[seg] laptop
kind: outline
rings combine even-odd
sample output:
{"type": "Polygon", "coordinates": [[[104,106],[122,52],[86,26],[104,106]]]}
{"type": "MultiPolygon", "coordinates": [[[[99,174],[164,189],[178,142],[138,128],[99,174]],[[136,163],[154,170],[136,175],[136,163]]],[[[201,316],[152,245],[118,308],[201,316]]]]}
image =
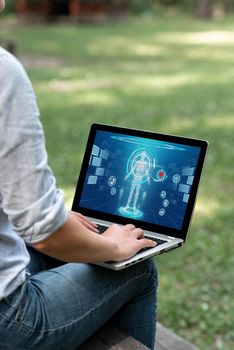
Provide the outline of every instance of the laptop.
{"type": "Polygon", "coordinates": [[[156,255],[171,251],[181,246],[185,243],[195,203],[199,183],[208,145],[207,141],[163,134],[152,132],[94,123],[91,127],[74,197],[72,206],[72,210],[81,213],[97,224],[101,235],[113,222],[122,225],[131,223],[144,230],[144,235],[158,242],[155,247],[142,250],[131,258],[120,262],[105,262],[97,264],[111,269],[120,270],[156,255]]]}

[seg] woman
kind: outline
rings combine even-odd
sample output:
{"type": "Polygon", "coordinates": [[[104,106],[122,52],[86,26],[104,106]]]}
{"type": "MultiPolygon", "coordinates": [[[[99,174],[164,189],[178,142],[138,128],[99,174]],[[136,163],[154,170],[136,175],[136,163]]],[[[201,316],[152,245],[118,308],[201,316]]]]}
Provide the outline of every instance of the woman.
{"type": "MultiPolygon", "coordinates": [[[[157,275],[154,263],[151,259],[119,272],[114,272],[86,263],[92,263],[111,260],[119,261],[130,257],[142,248],[155,246],[154,242],[145,238],[142,230],[130,224],[125,226],[113,225],[102,235],[97,235],[97,227],[80,214],[65,210],[63,192],[56,189],[56,184],[51,170],[48,165],[43,132],[39,118],[39,112],[31,84],[22,66],[10,53],[0,47],[0,267],[0,350],[76,349],[94,332],[108,320],[149,347],[153,349],[155,333],[157,275]]],[[[0,0],[0,10],[4,8],[4,0],[0,0]]]]}

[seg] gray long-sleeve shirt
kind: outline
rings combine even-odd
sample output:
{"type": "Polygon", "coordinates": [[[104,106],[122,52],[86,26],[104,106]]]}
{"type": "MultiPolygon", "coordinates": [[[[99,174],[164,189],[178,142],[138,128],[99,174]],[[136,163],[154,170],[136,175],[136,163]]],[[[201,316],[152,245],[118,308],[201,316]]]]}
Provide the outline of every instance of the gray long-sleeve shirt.
{"type": "Polygon", "coordinates": [[[64,205],[64,196],[62,191],[56,189],[55,179],[48,165],[43,132],[39,118],[39,113],[33,89],[27,75],[18,60],[5,50],[0,47],[0,300],[10,294],[25,280],[26,268],[30,260],[25,243],[30,244],[43,240],[65,223],[67,216],[67,212],[64,205]]]}

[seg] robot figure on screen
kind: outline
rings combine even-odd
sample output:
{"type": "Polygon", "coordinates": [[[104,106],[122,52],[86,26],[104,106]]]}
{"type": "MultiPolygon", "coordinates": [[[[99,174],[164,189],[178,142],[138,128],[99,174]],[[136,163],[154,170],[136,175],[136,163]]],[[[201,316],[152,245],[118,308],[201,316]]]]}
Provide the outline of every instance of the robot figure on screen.
{"type": "Polygon", "coordinates": [[[144,151],[137,156],[134,160],[131,165],[130,172],[125,176],[125,180],[126,180],[131,176],[132,179],[131,186],[130,190],[126,207],[126,210],[129,210],[131,208],[134,213],[137,209],[136,207],[140,191],[143,183],[146,182],[150,185],[150,178],[149,173],[151,166],[149,157],[145,151],[144,151]]]}
{"type": "Polygon", "coordinates": [[[127,198],[127,202],[125,206],[120,207],[120,211],[122,215],[134,218],[139,218],[143,216],[143,212],[140,209],[139,202],[140,194],[145,188],[145,184],[150,185],[151,178],[155,182],[161,181],[165,179],[165,172],[162,170],[158,171],[156,177],[152,177],[152,173],[156,166],[155,160],[150,153],[145,150],[141,149],[136,151],[132,153],[128,160],[127,167],[127,173],[124,179],[129,180],[130,184],[130,190],[127,198]]]}

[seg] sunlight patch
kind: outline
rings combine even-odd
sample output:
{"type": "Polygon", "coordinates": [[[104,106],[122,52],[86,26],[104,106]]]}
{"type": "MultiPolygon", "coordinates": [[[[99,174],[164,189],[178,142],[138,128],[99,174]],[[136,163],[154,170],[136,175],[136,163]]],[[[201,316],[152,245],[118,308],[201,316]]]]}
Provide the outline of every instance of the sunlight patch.
{"type": "Polygon", "coordinates": [[[49,84],[50,89],[57,92],[70,92],[74,91],[91,90],[99,89],[99,88],[103,89],[107,89],[111,87],[112,85],[110,81],[108,80],[103,79],[83,80],[78,79],[76,80],[52,80],[49,84]]]}
{"type": "Polygon", "coordinates": [[[204,120],[204,124],[210,128],[214,129],[225,128],[234,128],[234,117],[232,116],[221,116],[219,117],[218,117],[207,119],[204,120]]]}
{"type": "Polygon", "coordinates": [[[176,43],[187,44],[192,44],[211,45],[215,45],[220,44],[218,45],[229,44],[234,44],[234,32],[230,31],[205,31],[207,32],[190,33],[172,32],[160,34],[155,35],[155,40],[158,42],[176,43]]]}
{"type": "Polygon", "coordinates": [[[186,118],[180,117],[179,118],[173,117],[168,124],[167,129],[168,127],[168,131],[169,131],[172,133],[180,133],[185,130],[192,129],[194,126],[194,119],[190,118],[186,118]]]}
{"type": "Polygon", "coordinates": [[[206,198],[199,197],[199,199],[196,204],[195,209],[195,215],[200,218],[209,218],[216,217],[217,212],[219,212],[221,207],[221,204],[217,201],[214,199],[208,198],[210,199],[206,198]]]}
{"type": "Polygon", "coordinates": [[[96,106],[99,105],[103,105],[110,106],[114,107],[119,101],[117,97],[106,91],[91,91],[93,92],[88,92],[83,94],[78,97],[76,97],[78,101],[78,104],[83,103],[96,106]]]}
{"type": "Polygon", "coordinates": [[[155,56],[165,54],[166,51],[165,48],[154,43],[150,44],[141,44],[137,41],[132,39],[120,38],[113,37],[112,39],[106,39],[101,43],[96,43],[89,46],[88,50],[91,55],[95,55],[99,54],[106,55],[112,57],[120,53],[125,56],[127,55],[148,56],[155,56]]]}
{"type": "Polygon", "coordinates": [[[165,53],[165,49],[162,48],[158,46],[154,45],[150,45],[140,44],[139,46],[139,44],[132,48],[132,50],[136,55],[141,56],[155,56],[160,54],[165,53]]]}
{"type": "Polygon", "coordinates": [[[134,80],[134,84],[137,85],[152,88],[156,87],[159,88],[171,88],[185,85],[200,81],[201,79],[201,75],[197,74],[189,73],[187,74],[178,74],[169,76],[167,75],[156,75],[153,77],[138,77],[134,80]]]}

